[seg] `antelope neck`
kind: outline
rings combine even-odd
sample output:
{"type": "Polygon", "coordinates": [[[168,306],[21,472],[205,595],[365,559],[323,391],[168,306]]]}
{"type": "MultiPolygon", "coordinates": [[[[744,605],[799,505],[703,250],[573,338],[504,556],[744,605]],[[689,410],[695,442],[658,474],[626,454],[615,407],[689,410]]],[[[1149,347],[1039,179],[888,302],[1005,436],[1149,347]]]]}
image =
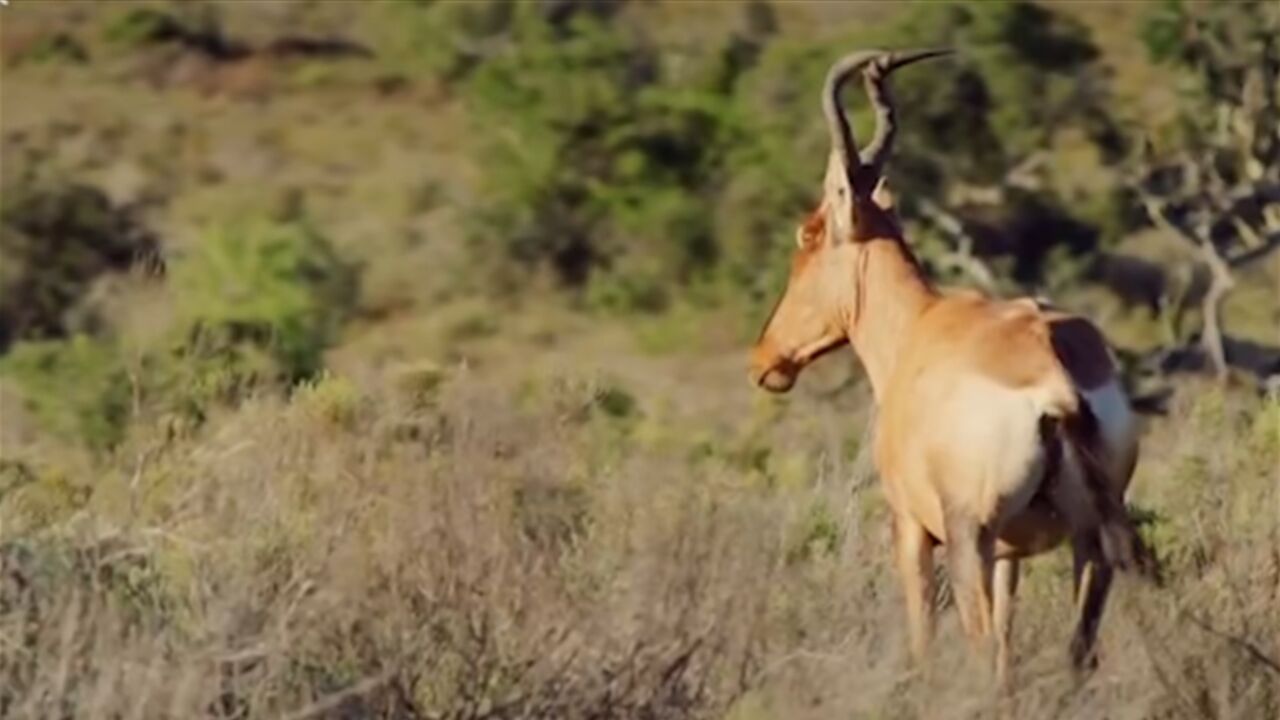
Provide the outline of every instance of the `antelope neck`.
{"type": "Polygon", "coordinates": [[[848,339],[866,370],[878,405],[887,386],[903,345],[907,341],[913,324],[939,296],[902,240],[893,237],[864,241],[855,262],[854,298],[846,319],[848,339]]]}

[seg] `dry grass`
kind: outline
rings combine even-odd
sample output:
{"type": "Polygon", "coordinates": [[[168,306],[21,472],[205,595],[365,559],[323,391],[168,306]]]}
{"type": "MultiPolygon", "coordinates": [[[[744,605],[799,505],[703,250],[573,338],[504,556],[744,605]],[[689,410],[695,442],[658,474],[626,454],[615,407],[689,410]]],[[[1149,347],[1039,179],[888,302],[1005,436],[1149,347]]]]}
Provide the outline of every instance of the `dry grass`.
{"type": "MultiPolygon", "coordinates": [[[[612,384],[581,380],[501,385],[417,367],[363,387],[331,377],[286,399],[262,398],[217,418],[195,437],[173,438],[156,427],[136,427],[126,449],[101,462],[32,453],[24,470],[9,464],[0,514],[4,529],[0,703],[10,717],[547,717],[978,717],[997,706],[991,686],[964,649],[949,612],[945,614],[936,663],[920,676],[904,658],[896,584],[888,573],[882,506],[874,490],[854,460],[856,433],[809,433],[815,421],[832,423],[846,411],[832,402],[763,403],[745,428],[700,434],[612,384]]],[[[1173,415],[1154,426],[1137,486],[1140,505],[1156,517],[1148,529],[1173,571],[1163,592],[1121,582],[1103,629],[1101,667],[1080,681],[1068,673],[1064,652],[1071,614],[1065,558],[1057,554],[1031,563],[1019,606],[1017,691],[1006,702],[1025,717],[1274,717],[1280,705],[1280,560],[1280,405],[1188,388],[1173,415]]]]}
{"type": "MultiPolygon", "coordinates": [[[[766,397],[747,388],[735,309],[623,326],[531,303],[514,311],[486,298],[448,296],[460,251],[458,206],[467,206],[466,120],[423,90],[379,95],[363,66],[307,78],[284,66],[267,75],[269,99],[201,93],[197,83],[152,87],[130,63],[103,51],[90,67],[5,67],[5,149],[8,186],[22,168],[89,179],[121,202],[139,202],[171,250],[196,237],[203,222],[306,191],[306,208],[345,255],[365,266],[361,315],[327,361],[337,374],[286,398],[264,396],[216,413],[194,433],[153,417],[136,421],[124,446],[105,457],[84,456],[27,432],[12,398],[0,393],[0,717],[667,718],[987,717],[1000,707],[989,680],[963,647],[953,611],[944,611],[935,664],[919,672],[905,658],[898,589],[889,569],[885,509],[862,452],[868,397],[841,363],[815,367],[789,399],[766,397]]],[[[1068,673],[1065,652],[1072,617],[1068,560],[1062,552],[1029,563],[1018,608],[1016,690],[1003,704],[1013,718],[1280,718],[1280,404],[1188,384],[1150,431],[1134,492],[1152,540],[1169,564],[1169,585],[1162,592],[1121,581],[1103,624],[1100,668],[1086,679],[1068,673]]],[[[278,4],[223,14],[237,35],[297,23],[379,39],[352,18],[354,3],[278,4]]],[[[5,14],[5,46],[13,48],[27,18],[93,38],[119,4],[18,2],[5,14]]],[[[786,4],[779,22],[794,31],[885,14],[884,7],[786,4]]],[[[167,300],[144,289],[122,294],[117,322],[142,344],[159,325],[167,300]]],[[[1079,11],[1095,26],[1121,29],[1110,11],[1079,11]]],[[[687,24],[724,29],[710,6],[687,24]]]]}

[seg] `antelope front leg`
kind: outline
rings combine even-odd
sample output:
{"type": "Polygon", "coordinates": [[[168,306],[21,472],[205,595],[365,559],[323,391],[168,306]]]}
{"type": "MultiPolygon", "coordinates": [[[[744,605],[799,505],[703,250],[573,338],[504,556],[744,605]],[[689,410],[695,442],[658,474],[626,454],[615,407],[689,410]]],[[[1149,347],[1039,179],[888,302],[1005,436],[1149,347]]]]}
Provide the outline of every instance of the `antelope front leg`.
{"type": "Polygon", "coordinates": [[[1007,687],[1009,678],[1008,674],[1013,614],[1013,605],[1017,589],[1019,569],[1019,560],[1010,558],[995,560],[992,585],[993,591],[993,615],[997,652],[996,665],[997,679],[1002,688],[1007,687]]]}
{"type": "Polygon", "coordinates": [[[933,539],[921,524],[909,516],[899,513],[894,516],[893,523],[896,564],[904,593],[911,651],[917,664],[925,663],[928,646],[933,633],[934,607],[933,539]]]}

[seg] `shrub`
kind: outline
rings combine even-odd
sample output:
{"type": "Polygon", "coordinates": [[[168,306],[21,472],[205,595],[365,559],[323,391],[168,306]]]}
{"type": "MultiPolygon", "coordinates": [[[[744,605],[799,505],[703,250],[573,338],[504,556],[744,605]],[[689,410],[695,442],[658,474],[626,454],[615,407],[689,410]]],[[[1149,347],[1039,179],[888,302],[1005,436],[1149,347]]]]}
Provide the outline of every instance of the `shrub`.
{"type": "Polygon", "coordinates": [[[175,40],[185,35],[186,31],[180,22],[172,16],[151,8],[134,8],[118,15],[110,20],[103,29],[103,36],[106,41],[128,47],[133,47],[175,40]]]}
{"type": "MultiPolygon", "coordinates": [[[[592,308],[631,313],[667,310],[676,295],[701,294],[700,302],[748,291],[756,303],[774,294],[792,229],[816,200],[827,139],[813,94],[833,58],[853,47],[952,45],[964,50],[960,56],[894,78],[900,106],[911,109],[894,159],[893,178],[907,220],[916,217],[910,198],[930,195],[943,204],[955,178],[999,188],[1013,168],[1037,153],[1052,153],[1057,132],[1069,127],[1083,134],[1107,162],[1117,159],[1122,145],[1096,74],[1096,50],[1084,24],[1026,1],[913,6],[892,23],[820,41],[773,39],[766,5],[744,6],[744,24],[698,47],[659,47],[641,28],[570,3],[559,14],[544,12],[535,4],[519,5],[487,32],[486,52],[474,56],[455,84],[476,122],[491,129],[481,147],[480,191],[486,202],[474,212],[474,246],[497,271],[502,288],[520,287],[531,269],[549,269],[561,285],[579,290],[592,308]]],[[[989,233],[1009,239],[993,251],[1017,255],[1018,282],[1035,285],[1047,250],[1061,243],[1078,253],[1093,246],[1098,232],[1069,208],[1083,207],[1094,222],[1116,223],[1104,183],[1067,203],[1046,185],[1007,213],[989,233]]],[[[850,108],[864,135],[873,120],[866,103],[849,99],[850,108]]]]}
{"type": "Polygon", "coordinates": [[[13,380],[20,395],[37,420],[49,431],[65,439],[83,442],[93,449],[104,449],[113,445],[122,437],[130,405],[130,383],[116,350],[110,343],[79,335],[64,341],[27,341],[16,344],[8,355],[0,361],[0,372],[13,380]]]}
{"type": "Polygon", "coordinates": [[[64,32],[58,32],[39,38],[16,58],[16,62],[47,63],[53,62],[84,63],[89,59],[88,54],[83,45],[73,36],[64,32]]]}
{"type": "Polygon", "coordinates": [[[83,184],[64,184],[51,186],[17,187],[14,192],[5,194],[0,231],[0,351],[16,340],[27,338],[55,338],[66,333],[65,313],[81,299],[96,278],[106,273],[125,270],[138,260],[154,257],[156,246],[154,239],[134,218],[129,210],[113,205],[102,191],[83,184]]]}
{"type": "Polygon", "coordinates": [[[507,32],[510,40],[476,67],[460,90],[479,123],[495,128],[482,150],[484,207],[477,212],[476,244],[487,256],[521,269],[548,268],[562,285],[578,288],[590,285],[589,301],[610,310],[652,310],[662,308],[672,287],[689,284],[714,266],[718,255],[713,224],[704,207],[707,195],[718,185],[725,148],[737,132],[722,65],[729,46],[679,53],[661,54],[636,27],[608,21],[606,14],[585,6],[558,15],[541,12],[533,5],[516,5],[507,32]]]}
{"type": "Polygon", "coordinates": [[[174,331],[170,346],[141,358],[146,376],[145,398],[149,409],[168,416],[176,423],[170,429],[174,431],[187,430],[204,423],[210,410],[221,404],[239,401],[256,390],[267,391],[283,381],[278,362],[267,348],[247,340],[233,341],[225,334],[216,331],[207,333],[198,328],[191,328],[185,336],[174,331]]]}
{"type": "MultiPolygon", "coordinates": [[[[19,343],[2,366],[48,431],[98,449],[110,448],[122,438],[124,422],[133,410],[143,409],[174,417],[184,427],[203,422],[213,405],[242,398],[252,391],[307,379],[322,367],[322,352],[332,339],[355,301],[355,274],[336,255],[326,240],[304,223],[257,219],[213,227],[190,252],[177,257],[170,277],[177,318],[161,333],[162,343],[123,354],[106,326],[100,339],[81,335],[70,339],[19,343]]],[[[89,260],[62,259],[63,277],[77,278],[88,273],[89,260]]],[[[36,276],[48,283],[57,272],[36,276]]]]}
{"type": "Polygon", "coordinates": [[[396,368],[392,375],[394,385],[398,392],[405,397],[411,407],[420,408],[430,407],[436,400],[441,387],[448,377],[445,369],[435,363],[428,361],[421,361],[396,368]]]}
{"type": "Polygon", "coordinates": [[[207,354],[226,352],[238,356],[256,349],[266,354],[279,377],[289,383],[310,376],[321,367],[322,353],[354,304],[356,279],[352,269],[340,260],[327,240],[304,222],[288,222],[255,219],[213,226],[196,246],[174,263],[172,279],[178,297],[180,322],[188,347],[207,354]]]}
{"type": "Polygon", "coordinates": [[[358,417],[362,400],[359,390],[350,380],[325,373],[313,380],[303,382],[299,387],[295,399],[309,412],[325,423],[338,428],[352,428],[358,417]]]}
{"type": "Polygon", "coordinates": [[[596,402],[607,416],[618,419],[630,417],[637,412],[638,402],[634,396],[621,387],[613,385],[606,385],[596,390],[596,402]]]}
{"type": "Polygon", "coordinates": [[[396,74],[422,74],[449,83],[463,79],[483,58],[485,49],[507,29],[513,14],[513,4],[499,0],[474,0],[470,2],[397,2],[380,4],[376,12],[381,12],[378,42],[380,61],[396,74]]]}

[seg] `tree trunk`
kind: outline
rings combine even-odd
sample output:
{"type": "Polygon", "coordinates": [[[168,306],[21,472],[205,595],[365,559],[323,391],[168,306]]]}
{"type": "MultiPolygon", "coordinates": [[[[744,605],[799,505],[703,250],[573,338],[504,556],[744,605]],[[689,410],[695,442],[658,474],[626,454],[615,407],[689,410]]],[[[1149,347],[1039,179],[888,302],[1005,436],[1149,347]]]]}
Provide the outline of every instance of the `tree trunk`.
{"type": "Polygon", "coordinates": [[[1215,378],[1220,382],[1226,382],[1229,374],[1220,319],[1221,309],[1226,296],[1235,284],[1230,268],[1210,241],[1205,239],[1200,247],[1211,274],[1210,286],[1202,302],[1202,328],[1201,343],[1205,354],[1211,363],[1215,378]]]}

